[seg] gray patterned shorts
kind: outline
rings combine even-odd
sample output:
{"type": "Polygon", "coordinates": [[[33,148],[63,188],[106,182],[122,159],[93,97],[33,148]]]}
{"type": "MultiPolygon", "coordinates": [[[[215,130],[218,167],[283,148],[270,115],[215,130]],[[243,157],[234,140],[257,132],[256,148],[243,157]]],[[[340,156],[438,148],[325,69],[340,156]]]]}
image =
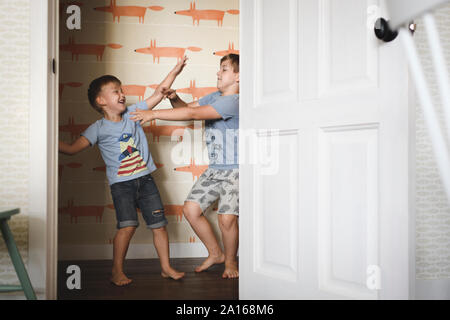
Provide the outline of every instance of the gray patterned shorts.
{"type": "Polygon", "coordinates": [[[221,170],[208,168],[198,179],[192,188],[186,200],[198,203],[203,212],[218,199],[218,214],[228,214],[239,215],[239,169],[221,170]]]}

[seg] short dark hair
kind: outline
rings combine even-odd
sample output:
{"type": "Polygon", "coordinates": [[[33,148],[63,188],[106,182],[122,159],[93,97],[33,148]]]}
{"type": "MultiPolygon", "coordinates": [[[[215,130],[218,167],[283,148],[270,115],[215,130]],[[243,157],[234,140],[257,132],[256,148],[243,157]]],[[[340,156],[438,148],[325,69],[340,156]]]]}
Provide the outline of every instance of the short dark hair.
{"type": "Polygon", "coordinates": [[[104,86],[110,83],[116,83],[120,85],[121,85],[121,81],[116,77],[111,75],[104,75],[92,81],[89,86],[88,91],[88,98],[91,105],[96,111],[102,114],[103,114],[103,110],[97,105],[96,100],[99,94],[103,87],[104,86]]]}
{"type": "Polygon", "coordinates": [[[238,54],[234,54],[230,53],[231,54],[226,55],[220,60],[220,64],[225,61],[230,60],[230,62],[233,67],[234,72],[237,73],[239,72],[239,56],[238,54]]]}

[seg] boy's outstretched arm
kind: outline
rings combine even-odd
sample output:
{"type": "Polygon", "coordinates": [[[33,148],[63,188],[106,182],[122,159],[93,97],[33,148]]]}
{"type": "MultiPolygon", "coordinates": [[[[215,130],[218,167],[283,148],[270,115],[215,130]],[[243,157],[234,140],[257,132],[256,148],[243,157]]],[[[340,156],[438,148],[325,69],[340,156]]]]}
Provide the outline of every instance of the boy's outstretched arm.
{"type": "Polygon", "coordinates": [[[173,89],[163,89],[162,93],[163,93],[165,97],[169,99],[173,108],[186,107],[196,107],[200,106],[197,100],[190,103],[185,102],[177,95],[175,90],[173,89]]]}
{"type": "Polygon", "coordinates": [[[181,72],[186,64],[187,58],[185,55],[175,66],[158,86],[152,96],[151,96],[145,100],[149,109],[153,109],[158,103],[160,103],[164,96],[163,92],[169,88],[173,83],[175,79],[181,72]]]}
{"type": "Polygon", "coordinates": [[[68,144],[64,142],[60,141],[59,142],[59,151],[65,154],[69,155],[73,155],[85,149],[90,146],[90,141],[89,143],[88,139],[83,136],[81,136],[71,144],[68,144]]]}
{"type": "Polygon", "coordinates": [[[206,105],[193,108],[191,107],[181,107],[173,109],[157,110],[142,110],[138,109],[134,112],[129,113],[133,115],[130,119],[134,121],[140,121],[141,125],[146,122],[156,119],[173,121],[200,120],[206,120],[219,119],[223,117],[210,105],[206,105]]]}

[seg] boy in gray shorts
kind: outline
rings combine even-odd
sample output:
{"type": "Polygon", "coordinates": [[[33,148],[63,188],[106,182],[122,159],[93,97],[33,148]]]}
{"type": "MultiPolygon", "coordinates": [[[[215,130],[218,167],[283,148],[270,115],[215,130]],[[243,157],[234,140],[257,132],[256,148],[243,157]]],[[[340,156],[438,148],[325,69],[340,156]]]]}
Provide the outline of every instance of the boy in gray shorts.
{"type": "Polygon", "coordinates": [[[225,262],[225,269],[222,278],[237,278],[239,274],[237,265],[239,198],[238,132],[239,126],[239,55],[229,54],[221,59],[220,69],[217,74],[217,85],[218,91],[206,96],[199,100],[187,104],[178,97],[173,89],[162,92],[169,98],[174,109],[170,110],[151,110],[145,111],[137,109],[132,115],[131,119],[142,123],[156,119],[167,120],[205,120],[206,141],[209,158],[209,167],[199,178],[192,188],[184,204],[183,213],[200,239],[205,245],[209,254],[208,258],[199,266],[195,270],[199,272],[206,270],[212,265],[225,262]],[[224,253],[221,249],[209,223],[202,213],[217,200],[219,198],[219,226],[222,233],[224,253]]]}

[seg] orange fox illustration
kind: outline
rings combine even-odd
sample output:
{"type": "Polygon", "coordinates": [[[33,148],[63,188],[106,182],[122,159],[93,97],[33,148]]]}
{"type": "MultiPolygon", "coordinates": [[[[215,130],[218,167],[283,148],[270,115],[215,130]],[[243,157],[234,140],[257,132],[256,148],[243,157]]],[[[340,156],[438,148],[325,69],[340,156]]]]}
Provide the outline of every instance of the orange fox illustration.
{"type": "Polygon", "coordinates": [[[93,170],[96,171],[102,172],[106,172],[106,166],[100,166],[98,167],[94,167],[93,170]]]}
{"type": "Polygon", "coordinates": [[[77,223],[77,218],[85,216],[86,217],[90,216],[95,218],[96,222],[101,223],[104,210],[105,206],[73,206],[73,200],[69,200],[67,207],[63,207],[59,208],[59,213],[64,214],[70,214],[70,223],[77,223]]]}
{"type": "Polygon", "coordinates": [[[141,85],[122,85],[122,88],[124,95],[129,96],[136,96],[140,99],[138,100],[141,101],[144,99],[145,92],[147,88],[152,88],[153,85],[147,85],[149,86],[141,85]]]}
{"type": "Polygon", "coordinates": [[[182,221],[183,213],[183,205],[164,205],[164,211],[165,215],[172,215],[176,216],[177,220],[181,222],[182,221]]]}
{"type": "Polygon", "coordinates": [[[59,131],[62,132],[70,132],[71,134],[71,138],[77,137],[80,134],[89,127],[89,124],[76,124],[74,123],[74,119],[73,117],[69,117],[68,124],[59,126],[59,131]]]}
{"type": "Polygon", "coordinates": [[[176,11],[175,14],[180,15],[188,16],[192,17],[194,26],[196,21],[198,27],[200,20],[216,20],[219,26],[223,26],[223,20],[225,13],[227,13],[235,15],[239,14],[239,10],[229,10],[225,11],[219,10],[197,10],[196,7],[195,1],[190,3],[190,8],[187,10],[176,11]]]}
{"type": "Polygon", "coordinates": [[[70,168],[76,169],[74,168],[80,168],[82,165],[82,163],[70,162],[72,163],[62,164],[64,165],[70,168]]]}
{"type": "Polygon", "coordinates": [[[218,90],[217,87],[196,87],[196,83],[195,80],[191,80],[189,88],[176,89],[176,92],[181,93],[191,94],[193,99],[193,100],[197,100],[209,94],[218,90]]]}
{"type": "Polygon", "coordinates": [[[59,98],[61,98],[63,91],[65,86],[74,87],[79,87],[83,84],[82,83],[76,82],[71,82],[61,83],[60,81],[59,86],[59,98]]]}
{"type": "Polygon", "coordinates": [[[156,40],[150,40],[150,47],[136,49],[135,52],[140,53],[153,55],[154,64],[156,59],[158,64],[160,61],[160,57],[177,58],[177,62],[181,60],[185,54],[186,49],[187,50],[195,52],[201,51],[203,49],[196,47],[181,48],[179,47],[156,47],[156,40]]]}
{"type": "Polygon", "coordinates": [[[228,50],[225,50],[213,52],[213,55],[222,56],[223,56],[227,55],[231,53],[234,54],[238,54],[239,56],[239,50],[235,50],[234,47],[234,42],[230,42],[229,45],[228,50]]]}
{"type": "Polygon", "coordinates": [[[75,37],[69,37],[69,40],[67,44],[60,44],[60,50],[70,52],[72,55],[72,62],[75,56],[77,62],[80,55],[95,55],[97,61],[101,61],[102,59],[105,48],[108,47],[115,49],[119,49],[123,46],[119,44],[109,44],[105,45],[101,44],[76,44],[74,38],[75,37]]]}
{"type": "Polygon", "coordinates": [[[153,141],[154,143],[156,138],[158,143],[159,141],[160,136],[164,136],[173,137],[171,136],[179,137],[179,141],[182,141],[184,133],[184,130],[188,128],[193,129],[194,129],[194,124],[186,126],[166,125],[156,125],[156,120],[152,120],[149,126],[143,127],[144,132],[148,133],[152,133],[153,137],[153,141]]]}
{"type": "Polygon", "coordinates": [[[195,164],[195,160],[191,158],[190,165],[186,166],[178,167],[173,170],[178,171],[185,172],[189,172],[192,174],[193,180],[193,181],[201,175],[208,167],[208,165],[197,165],[195,164]]]}
{"type": "Polygon", "coordinates": [[[159,6],[142,7],[142,6],[116,6],[116,0],[110,0],[110,5],[105,7],[98,7],[94,8],[94,10],[106,12],[110,12],[112,14],[113,22],[115,22],[116,16],[119,24],[120,22],[120,17],[123,16],[134,17],[138,17],[140,23],[144,23],[144,18],[147,9],[156,11],[160,11],[164,9],[163,7],[159,6]]]}

